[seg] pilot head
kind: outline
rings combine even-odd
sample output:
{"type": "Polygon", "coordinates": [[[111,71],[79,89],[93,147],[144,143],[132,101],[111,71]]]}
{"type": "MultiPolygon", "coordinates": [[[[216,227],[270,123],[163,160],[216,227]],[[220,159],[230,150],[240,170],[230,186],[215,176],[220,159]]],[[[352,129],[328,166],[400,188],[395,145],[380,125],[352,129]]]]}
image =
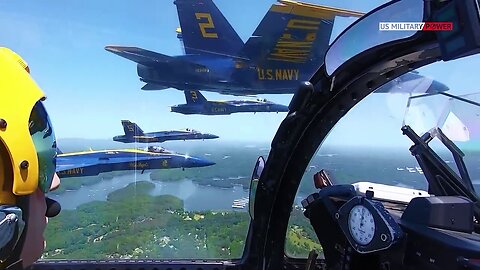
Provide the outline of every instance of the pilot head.
{"type": "Polygon", "coordinates": [[[42,91],[30,77],[28,65],[21,57],[9,49],[0,47],[0,269],[20,269],[31,264],[41,256],[45,245],[43,235],[48,217],[56,216],[60,210],[60,204],[46,197],[46,193],[59,185],[59,180],[55,173],[56,169],[56,141],[52,126],[46,111],[42,103],[45,97],[42,91]]]}

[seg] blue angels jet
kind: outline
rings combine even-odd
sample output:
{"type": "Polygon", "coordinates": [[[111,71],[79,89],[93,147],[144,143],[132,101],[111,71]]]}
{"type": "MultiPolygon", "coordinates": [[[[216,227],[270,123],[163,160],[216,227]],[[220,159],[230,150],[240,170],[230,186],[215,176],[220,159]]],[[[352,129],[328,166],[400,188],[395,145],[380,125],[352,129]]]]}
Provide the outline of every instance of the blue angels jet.
{"type": "Polygon", "coordinates": [[[184,44],[185,55],[170,56],[136,47],[114,46],[105,46],[106,50],[133,61],[137,63],[137,72],[141,81],[146,83],[142,90],[158,90],[172,88],[183,90],[203,90],[236,95],[294,93],[300,80],[308,80],[318,67],[318,63],[322,61],[329,42],[335,16],[361,16],[363,13],[340,9],[313,5],[292,1],[283,1],[272,6],[258,26],[253,35],[245,44],[219,10],[211,0],[175,0],[182,32],[181,37],[184,44]]]}
{"type": "Polygon", "coordinates": [[[248,112],[289,112],[288,106],[274,103],[265,99],[259,100],[244,100],[222,101],[208,101],[199,91],[194,90],[184,91],[187,104],[173,105],[170,111],[183,114],[219,115],[228,115],[233,113],[248,112]]]}
{"type": "Polygon", "coordinates": [[[162,142],[172,140],[194,140],[215,139],[220,137],[212,134],[202,133],[198,131],[191,129],[180,130],[164,131],[144,133],[144,131],[135,123],[131,122],[128,120],[121,120],[125,135],[120,135],[113,137],[114,142],[115,141],[126,143],[131,143],[136,142],[143,143],[162,142]]]}
{"type": "Polygon", "coordinates": [[[214,165],[215,163],[205,159],[172,152],[159,147],[154,147],[150,146],[147,150],[131,149],[109,150],[76,152],[70,153],[58,153],[56,161],[56,171],[60,178],[87,176],[92,176],[107,172],[130,170],[143,170],[161,169],[202,167],[214,165]]]}
{"type": "MultiPolygon", "coordinates": [[[[106,50],[137,63],[137,74],[145,84],[142,90],[160,90],[170,88],[181,90],[201,90],[233,95],[278,94],[294,94],[300,81],[309,80],[323,60],[331,36],[334,20],[337,16],[348,17],[360,17],[364,13],[288,0],[282,0],[272,5],[250,38],[244,43],[229,23],[211,0],[175,0],[181,28],[177,30],[178,36],[183,43],[185,55],[171,56],[136,47],[114,46],[105,46],[106,50]]],[[[376,92],[389,92],[401,88],[403,92],[420,92],[425,93],[445,91],[449,88],[440,83],[416,74],[407,73],[396,80],[379,88],[376,92]],[[422,89],[414,89],[404,86],[407,81],[426,78],[422,89]]]]}

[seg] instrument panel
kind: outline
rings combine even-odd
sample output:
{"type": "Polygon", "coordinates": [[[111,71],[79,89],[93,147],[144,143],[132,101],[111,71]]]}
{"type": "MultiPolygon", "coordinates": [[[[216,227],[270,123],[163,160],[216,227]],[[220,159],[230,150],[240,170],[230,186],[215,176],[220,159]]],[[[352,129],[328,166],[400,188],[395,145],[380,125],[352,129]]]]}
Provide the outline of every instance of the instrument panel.
{"type": "Polygon", "coordinates": [[[402,230],[398,224],[380,202],[372,200],[362,196],[355,196],[339,208],[335,216],[341,229],[351,246],[359,253],[369,253],[386,249],[390,247],[400,239],[402,235],[402,230]]]}
{"type": "Polygon", "coordinates": [[[353,238],[358,244],[363,245],[367,245],[372,241],[375,234],[375,221],[373,216],[371,212],[367,208],[362,205],[355,205],[350,211],[348,218],[348,226],[349,232],[353,238]]]}

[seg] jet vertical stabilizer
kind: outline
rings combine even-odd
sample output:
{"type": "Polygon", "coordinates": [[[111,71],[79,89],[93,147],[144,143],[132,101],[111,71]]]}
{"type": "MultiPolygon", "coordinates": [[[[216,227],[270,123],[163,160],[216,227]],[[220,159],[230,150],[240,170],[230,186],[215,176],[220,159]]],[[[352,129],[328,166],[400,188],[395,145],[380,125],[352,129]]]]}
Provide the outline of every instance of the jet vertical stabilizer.
{"type": "Polygon", "coordinates": [[[144,135],[144,133],[142,129],[135,123],[128,120],[122,120],[121,122],[124,129],[125,134],[127,137],[142,136],[144,135]]]}
{"type": "MultiPolygon", "coordinates": [[[[335,16],[352,17],[361,17],[364,13],[288,0],[280,0],[279,3],[273,4],[243,48],[240,55],[256,63],[259,79],[272,80],[284,80],[288,79],[307,80],[312,76],[322,62],[329,43],[333,27],[335,16]]],[[[239,80],[243,79],[243,75],[241,71],[232,75],[239,80]]]]}
{"type": "Polygon", "coordinates": [[[186,54],[214,55],[236,56],[244,44],[239,36],[214,3],[210,0],[175,0],[174,3],[177,7],[177,10],[180,23],[181,33],[181,39],[183,43],[186,54]]]}
{"type": "Polygon", "coordinates": [[[193,90],[186,90],[184,92],[187,104],[201,104],[207,102],[207,99],[199,92],[201,91],[193,90]]]}

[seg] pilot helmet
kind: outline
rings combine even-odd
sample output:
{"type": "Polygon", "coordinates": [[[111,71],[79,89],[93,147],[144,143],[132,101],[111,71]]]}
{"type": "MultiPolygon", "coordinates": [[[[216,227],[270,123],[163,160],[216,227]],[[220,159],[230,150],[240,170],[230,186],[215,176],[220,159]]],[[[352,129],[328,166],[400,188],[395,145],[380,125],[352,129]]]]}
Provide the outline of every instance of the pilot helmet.
{"type": "MultiPolygon", "coordinates": [[[[39,188],[43,193],[47,193],[50,189],[54,180],[56,168],[56,140],[50,120],[42,102],[46,97],[30,76],[28,65],[19,55],[7,48],[0,47],[0,188],[0,268],[10,265],[12,258],[18,260],[23,244],[27,218],[29,212],[28,195],[32,194],[39,188]]],[[[47,199],[47,216],[55,216],[59,211],[53,215],[48,215],[49,199],[47,199]]]]}

